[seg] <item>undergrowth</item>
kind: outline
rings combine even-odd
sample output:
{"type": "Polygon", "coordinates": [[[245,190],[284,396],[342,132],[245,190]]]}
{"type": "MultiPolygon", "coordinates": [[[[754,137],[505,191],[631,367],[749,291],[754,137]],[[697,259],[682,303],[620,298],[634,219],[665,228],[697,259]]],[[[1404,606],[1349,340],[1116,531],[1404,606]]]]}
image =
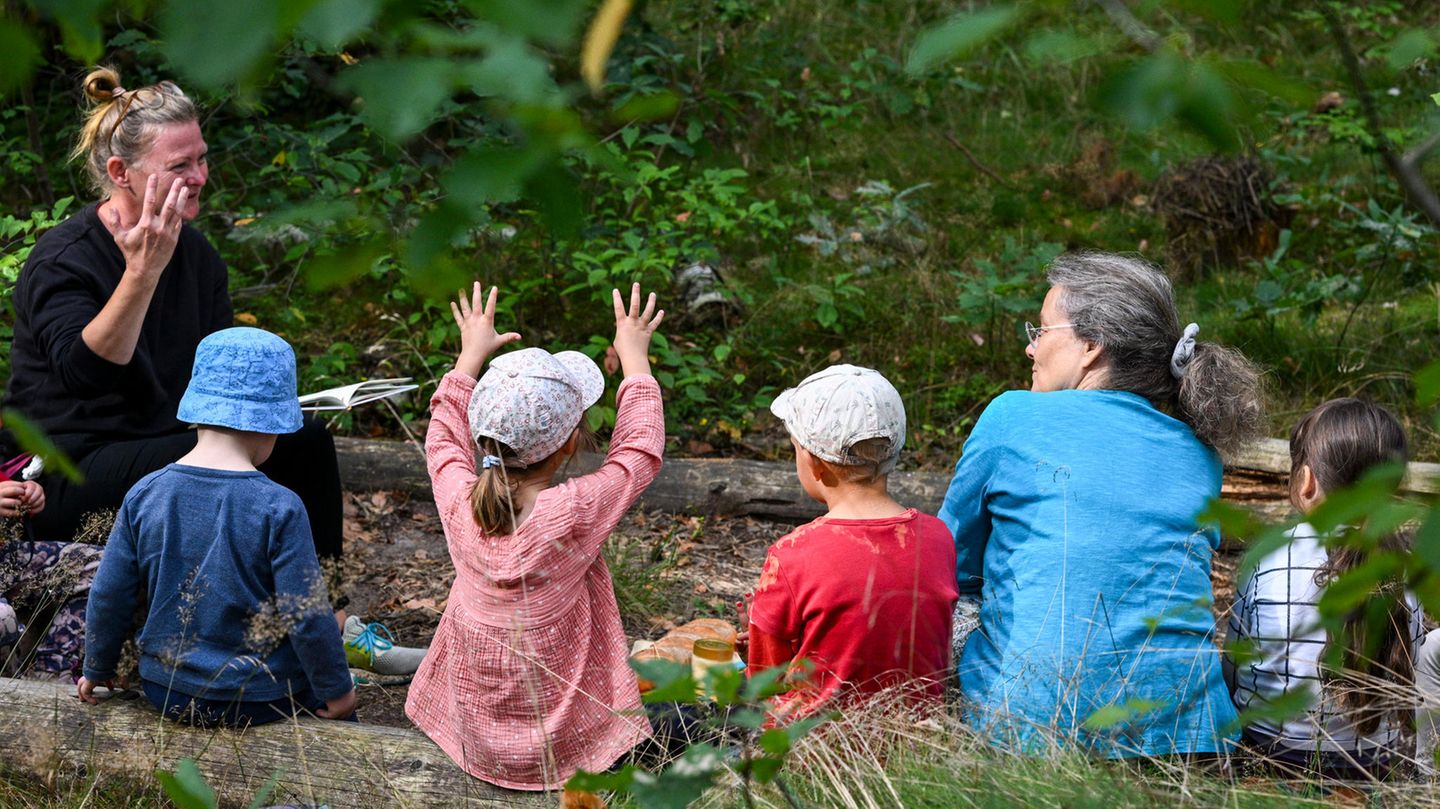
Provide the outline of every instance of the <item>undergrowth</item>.
{"type": "MultiPolygon", "coordinates": [[[[603,299],[612,285],[633,279],[663,289],[691,262],[713,265],[729,304],[701,311],[671,291],[654,365],[667,390],[667,418],[680,446],[756,456],[780,450],[766,406],[775,393],[826,363],[849,361],[882,369],[905,395],[911,429],[909,465],[949,465],[983,405],[999,391],[1029,385],[1019,323],[1037,316],[1044,263],[1060,249],[1130,250],[1165,263],[1171,234],[1155,195],[1156,181],[1213,152],[1204,138],[1173,125],[1134,130],[1107,106],[1105,77],[1135,55],[1100,8],[1038,5],[1024,30],[1005,35],[955,63],[912,76],[903,66],[918,34],[956,9],[935,0],[841,4],[732,0],[700,6],[655,1],[637,8],[613,53],[604,94],[575,104],[604,152],[567,165],[584,190],[579,232],[556,235],[532,205],[484,194],[514,139],[478,99],[457,99],[413,142],[397,146],[368,129],[363,112],[332,91],[347,56],[303,40],[286,47],[255,98],[204,97],[213,171],[197,224],[226,256],[240,320],[278,331],[297,344],[306,390],[372,376],[415,375],[424,388],[408,401],[335,417],[335,429],[401,436],[398,421],[422,420],[429,390],[448,366],[457,339],[447,311],[428,302],[456,278],[474,275],[503,286],[502,315],[532,345],[604,352],[603,299]],[[475,225],[450,234],[450,273],[416,275],[411,256],[361,251],[367,227],[402,235],[454,204],[470,205],[475,225]],[[502,148],[483,161],[450,165],[478,144],[502,148]],[[335,206],[360,209],[366,229],[335,206]]],[[[1260,361],[1270,374],[1274,433],[1326,396],[1359,393],[1406,412],[1422,457],[1440,448],[1398,372],[1423,365],[1440,330],[1432,281],[1440,238],[1409,210],[1381,165],[1319,16],[1286,4],[1248,0],[1234,25],[1178,4],[1142,10],[1181,50],[1222,60],[1257,60],[1291,84],[1286,94],[1248,96],[1244,151],[1267,167],[1266,220],[1225,245],[1234,264],[1181,265],[1182,317],[1202,324],[1201,338],[1231,343],[1260,361]]],[[[58,58],[39,72],[33,105],[17,104],[0,121],[0,195],[12,209],[52,213],[79,176],[62,158],[77,117],[68,102],[83,66],[58,58]]],[[[1434,58],[1391,59],[1391,43],[1440,20],[1434,4],[1340,2],[1387,128],[1404,144],[1434,130],[1434,58]]],[[[123,15],[106,22],[107,54],[135,85],[170,75],[154,27],[123,15]]],[[[459,26],[471,13],[459,2],[439,2],[426,13],[459,26]]],[[[12,258],[25,249],[19,216],[6,243],[12,258]]],[[[562,79],[573,69],[568,53],[547,53],[562,79]]]]}

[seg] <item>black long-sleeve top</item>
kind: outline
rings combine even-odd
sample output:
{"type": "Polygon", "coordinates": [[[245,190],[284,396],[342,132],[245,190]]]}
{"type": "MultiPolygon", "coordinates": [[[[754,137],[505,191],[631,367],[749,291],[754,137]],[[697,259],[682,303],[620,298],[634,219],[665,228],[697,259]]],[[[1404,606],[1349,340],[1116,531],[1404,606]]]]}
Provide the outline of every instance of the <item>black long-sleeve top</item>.
{"type": "Polygon", "coordinates": [[[204,336],[233,324],[226,266],[216,250],[198,230],[183,225],[174,255],[160,279],[145,318],[133,357],[123,366],[99,357],[80,336],[117,288],[125,268],[123,255],[92,204],[39,237],[16,283],[13,298],[15,320],[6,406],[13,407],[44,428],[61,448],[79,455],[107,442],[168,434],[186,429],[176,418],[177,407],[189,381],[197,345],[204,336]]]}

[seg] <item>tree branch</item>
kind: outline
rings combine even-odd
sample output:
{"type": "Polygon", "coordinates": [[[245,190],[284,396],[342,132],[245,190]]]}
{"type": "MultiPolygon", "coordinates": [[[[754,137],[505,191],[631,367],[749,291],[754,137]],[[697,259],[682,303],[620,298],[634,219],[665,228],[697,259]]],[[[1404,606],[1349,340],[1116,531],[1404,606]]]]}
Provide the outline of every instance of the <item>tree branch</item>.
{"type": "Polygon", "coordinates": [[[1418,161],[1437,144],[1440,134],[1434,136],[1403,157],[1397,154],[1394,145],[1384,131],[1374,98],[1364,80],[1360,65],[1342,21],[1334,9],[1322,2],[1318,7],[1339,50],[1353,91],[1360,102],[1367,127],[1383,160],[1411,203],[1429,218],[1433,224],[1440,226],[1440,199],[1417,169],[1418,161]]]}
{"type": "Polygon", "coordinates": [[[1149,52],[1154,53],[1162,47],[1163,43],[1162,37],[1139,20],[1122,0],[1094,0],[1105,12],[1119,29],[1133,41],[1149,52]]]}

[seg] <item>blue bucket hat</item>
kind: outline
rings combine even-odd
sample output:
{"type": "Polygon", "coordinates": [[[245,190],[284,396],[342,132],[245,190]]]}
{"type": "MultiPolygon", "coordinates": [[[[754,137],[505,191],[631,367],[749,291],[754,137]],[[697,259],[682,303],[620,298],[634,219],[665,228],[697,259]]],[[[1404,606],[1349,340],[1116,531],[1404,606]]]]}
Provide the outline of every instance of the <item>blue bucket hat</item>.
{"type": "Polygon", "coordinates": [[[181,421],[207,426],[218,426],[253,432],[275,434],[293,433],[301,428],[303,419],[297,393],[296,363],[293,350],[283,338],[261,329],[237,327],[215,332],[204,338],[197,347],[191,380],[179,405],[177,416],[181,421]]]}

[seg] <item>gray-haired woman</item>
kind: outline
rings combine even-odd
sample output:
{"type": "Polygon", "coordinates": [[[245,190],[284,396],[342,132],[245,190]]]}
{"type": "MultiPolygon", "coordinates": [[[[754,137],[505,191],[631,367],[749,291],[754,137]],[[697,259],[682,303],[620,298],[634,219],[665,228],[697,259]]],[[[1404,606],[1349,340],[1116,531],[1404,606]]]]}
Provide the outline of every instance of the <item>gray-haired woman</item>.
{"type": "Polygon", "coordinates": [[[1227,732],[1235,717],[1212,638],[1210,567],[1218,533],[1197,527],[1195,516],[1221,489],[1221,453],[1255,438],[1262,426],[1260,375],[1237,351],[1195,341],[1196,324],[1181,329],[1170,283],[1162,272],[1140,259],[1094,252],[1062,255],[1052,264],[1039,326],[1027,325],[1033,389],[1002,394],[987,407],[969,437],[940,514],[956,536],[960,593],[980,600],[978,629],[965,644],[957,668],[971,718],[998,741],[1027,750],[1073,743],[1111,757],[1223,752],[1234,736],[1227,732]]]}

